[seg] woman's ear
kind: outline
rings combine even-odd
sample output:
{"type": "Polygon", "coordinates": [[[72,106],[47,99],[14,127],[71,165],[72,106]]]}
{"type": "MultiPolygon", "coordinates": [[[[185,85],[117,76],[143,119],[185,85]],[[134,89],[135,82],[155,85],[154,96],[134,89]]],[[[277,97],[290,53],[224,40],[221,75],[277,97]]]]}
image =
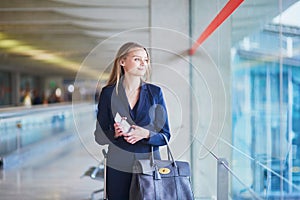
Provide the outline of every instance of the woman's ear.
{"type": "Polygon", "coordinates": [[[125,62],[124,59],[121,59],[119,63],[120,65],[120,66],[124,67],[125,62]]]}

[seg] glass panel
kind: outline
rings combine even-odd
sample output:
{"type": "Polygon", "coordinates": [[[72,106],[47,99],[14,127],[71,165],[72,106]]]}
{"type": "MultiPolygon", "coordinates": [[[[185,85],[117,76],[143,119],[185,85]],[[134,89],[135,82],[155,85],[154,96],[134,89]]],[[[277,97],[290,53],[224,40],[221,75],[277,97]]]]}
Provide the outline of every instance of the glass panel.
{"type": "MultiPolygon", "coordinates": [[[[233,136],[232,169],[237,174],[240,179],[232,178],[232,195],[233,199],[248,199],[255,194],[257,198],[268,199],[296,199],[300,198],[300,127],[299,123],[300,119],[300,54],[299,50],[300,38],[300,26],[296,27],[285,24],[279,25],[261,18],[261,23],[264,23],[263,28],[253,33],[249,32],[237,45],[233,46],[232,51],[234,54],[232,62],[232,131],[233,136]]],[[[269,4],[278,5],[278,10],[286,7],[288,2],[280,1],[269,4]]],[[[300,12],[295,17],[300,18],[300,12]]]]}

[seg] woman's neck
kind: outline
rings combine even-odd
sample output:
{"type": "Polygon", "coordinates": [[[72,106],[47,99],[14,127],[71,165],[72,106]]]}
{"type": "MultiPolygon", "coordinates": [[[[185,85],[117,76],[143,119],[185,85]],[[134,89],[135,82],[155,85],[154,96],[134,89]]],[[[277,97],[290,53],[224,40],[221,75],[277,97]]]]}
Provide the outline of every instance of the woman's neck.
{"type": "Polygon", "coordinates": [[[124,87],[126,91],[130,92],[135,90],[139,88],[140,86],[141,81],[140,77],[136,76],[127,76],[125,75],[123,82],[124,87]]]}

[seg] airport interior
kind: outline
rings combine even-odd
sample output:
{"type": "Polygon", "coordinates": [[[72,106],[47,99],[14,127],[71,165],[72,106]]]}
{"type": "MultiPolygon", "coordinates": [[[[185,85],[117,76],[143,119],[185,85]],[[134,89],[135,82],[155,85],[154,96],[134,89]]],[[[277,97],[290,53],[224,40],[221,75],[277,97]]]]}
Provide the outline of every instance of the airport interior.
{"type": "MultiPolygon", "coordinates": [[[[117,50],[126,42],[132,41],[143,45],[149,50],[152,70],[150,82],[161,87],[166,101],[171,131],[170,145],[176,160],[182,160],[190,163],[191,171],[190,179],[195,200],[284,200],[300,200],[300,0],[1,0],[0,5],[0,200],[34,200],[103,199],[104,193],[104,156],[101,152],[108,148],[95,143],[94,132],[97,121],[96,115],[99,96],[108,79],[117,50]]],[[[162,146],[161,151],[164,158],[166,148],[162,146]]]]}

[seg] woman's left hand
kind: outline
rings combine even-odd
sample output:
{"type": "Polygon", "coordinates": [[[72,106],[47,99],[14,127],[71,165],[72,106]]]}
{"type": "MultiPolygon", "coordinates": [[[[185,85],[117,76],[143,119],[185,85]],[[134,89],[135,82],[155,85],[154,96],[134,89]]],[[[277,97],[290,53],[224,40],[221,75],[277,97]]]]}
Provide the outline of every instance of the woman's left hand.
{"type": "Polygon", "coordinates": [[[148,139],[150,135],[150,134],[149,130],[143,128],[135,125],[132,125],[132,131],[128,133],[124,134],[123,133],[124,138],[128,143],[133,144],[134,144],[139,141],[145,138],[146,139],[148,139]]]}

